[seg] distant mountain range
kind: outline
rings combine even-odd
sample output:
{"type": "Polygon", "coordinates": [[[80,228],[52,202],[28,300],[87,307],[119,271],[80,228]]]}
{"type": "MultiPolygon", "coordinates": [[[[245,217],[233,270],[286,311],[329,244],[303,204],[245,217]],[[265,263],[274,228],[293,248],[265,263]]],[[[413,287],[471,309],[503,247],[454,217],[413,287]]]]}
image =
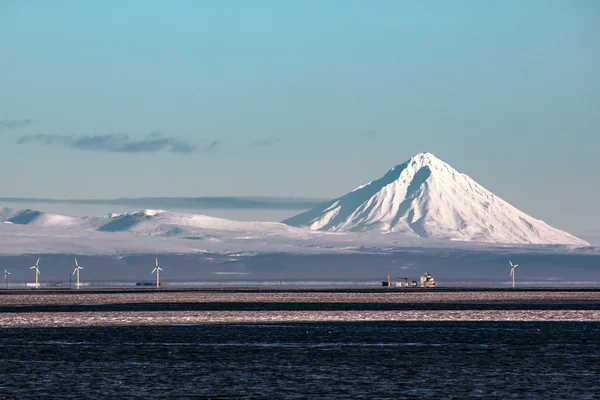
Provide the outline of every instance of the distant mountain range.
{"type": "Polygon", "coordinates": [[[381,178],[366,184],[344,195],[284,221],[288,225],[316,230],[336,232],[367,232],[398,233],[422,238],[499,243],[534,244],[564,244],[587,246],[587,242],[568,233],[553,227],[524,213],[484,188],[468,176],[459,172],[430,153],[419,153],[406,162],[391,169],[381,178]]]}
{"type": "Polygon", "coordinates": [[[310,231],[304,229],[291,227],[281,223],[267,222],[254,222],[236,221],[195,214],[171,212],[160,210],[143,210],[138,212],[116,213],[90,217],[74,217],[31,210],[23,210],[8,208],[0,208],[0,223],[11,225],[26,225],[30,227],[53,229],[72,232],[78,230],[83,232],[87,231],[106,232],[125,232],[145,236],[185,237],[221,231],[234,232],[257,233],[267,235],[276,235],[280,233],[294,233],[294,237],[312,235],[310,231]]]}
{"type": "MultiPolygon", "coordinates": [[[[454,249],[521,248],[534,244],[534,251],[553,249],[558,245],[564,250],[569,251],[589,246],[587,242],[532,218],[486,190],[467,176],[458,172],[429,153],[421,153],[391,170],[381,178],[358,188],[339,198],[320,205],[282,223],[236,221],[202,215],[147,209],[142,211],[87,217],[75,217],[26,209],[0,208],[0,255],[37,254],[140,254],[156,253],[243,255],[274,253],[304,254],[353,253],[390,253],[402,248],[450,248],[454,249]]],[[[282,199],[281,204],[289,205],[288,201],[282,199]]]]}
{"type": "MultiPolygon", "coordinates": [[[[453,241],[422,238],[401,233],[380,234],[372,231],[362,232],[329,232],[290,226],[284,223],[235,221],[202,215],[153,210],[88,217],[74,217],[31,210],[0,208],[0,255],[39,254],[121,255],[126,254],[221,254],[233,258],[252,255],[274,253],[303,254],[356,254],[360,253],[383,254],[409,248],[424,248],[482,250],[493,248],[508,250],[505,244],[453,241]]],[[[569,252],[584,247],[579,241],[558,250],[569,252]]],[[[555,251],[557,247],[540,245],[528,250],[538,251],[555,251]]],[[[528,247],[523,245],[509,245],[520,252],[528,247]]]]}

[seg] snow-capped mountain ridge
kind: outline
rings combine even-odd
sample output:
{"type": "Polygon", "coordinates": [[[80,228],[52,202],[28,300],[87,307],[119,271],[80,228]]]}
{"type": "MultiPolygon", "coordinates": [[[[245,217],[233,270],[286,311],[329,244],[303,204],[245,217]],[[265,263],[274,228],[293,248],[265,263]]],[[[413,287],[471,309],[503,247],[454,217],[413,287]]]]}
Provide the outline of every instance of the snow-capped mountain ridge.
{"type": "Polygon", "coordinates": [[[377,231],[385,233],[395,232],[426,238],[502,243],[535,244],[562,244],[589,245],[588,243],[566,232],[557,229],[524,213],[484,188],[468,176],[459,172],[430,153],[419,153],[406,162],[391,169],[383,176],[323,205],[283,221],[288,225],[326,231],[377,231]]]}
{"type": "Polygon", "coordinates": [[[42,229],[47,228],[52,229],[108,232],[126,232],[141,236],[171,236],[192,237],[208,233],[229,232],[244,234],[251,233],[263,236],[271,236],[286,235],[297,238],[321,236],[327,233],[319,232],[314,232],[301,228],[291,227],[282,223],[237,221],[197,214],[180,213],[161,210],[143,210],[136,212],[112,213],[101,216],[89,217],[72,217],[58,214],[46,213],[34,210],[22,210],[0,207],[0,223],[16,225],[24,225],[42,229]]]}
{"type": "Polygon", "coordinates": [[[332,254],[351,253],[375,254],[394,253],[400,249],[415,248],[464,250],[509,251],[557,252],[589,251],[597,253],[593,248],[582,248],[581,244],[540,246],[495,244],[478,242],[458,243],[445,240],[426,239],[399,233],[381,234],[370,232],[327,232],[295,227],[280,223],[234,221],[201,215],[165,211],[158,213],[142,211],[81,218],[30,210],[20,210],[0,208],[0,255],[39,254],[75,254],[79,255],[168,253],[175,254],[273,254],[277,253],[296,254],[332,254]]]}

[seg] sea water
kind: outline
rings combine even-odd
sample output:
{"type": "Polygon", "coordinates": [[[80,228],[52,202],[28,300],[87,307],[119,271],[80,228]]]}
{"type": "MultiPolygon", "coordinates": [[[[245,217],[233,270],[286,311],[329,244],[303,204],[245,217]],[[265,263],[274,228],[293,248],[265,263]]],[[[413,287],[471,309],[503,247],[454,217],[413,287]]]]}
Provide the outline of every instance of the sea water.
{"type": "Polygon", "coordinates": [[[397,322],[359,322],[264,323],[62,328],[41,327],[0,330],[0,397],[13,398],[244,398],[269,399],[280,398],[303,399],[354,398],[374,399],[395,398],[496,398],[593,399],[600,393],[600,322],[461,322],[401,321],[397,322]]]}

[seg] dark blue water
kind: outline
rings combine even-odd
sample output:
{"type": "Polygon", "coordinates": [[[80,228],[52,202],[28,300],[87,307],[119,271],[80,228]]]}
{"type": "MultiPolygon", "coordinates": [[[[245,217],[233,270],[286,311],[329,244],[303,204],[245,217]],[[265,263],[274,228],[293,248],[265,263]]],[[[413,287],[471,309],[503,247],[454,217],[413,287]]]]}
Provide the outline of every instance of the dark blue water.
{"type": "Polygon", "coordinates": [[[333,323],[246,325],[224,325],[0,329],[0,397],[13,398],[261,398],[291,398],[306,399],[351,398],[377,399],[390,398],[499,398],[591,399],[600,397],[600,323],[516,322],[388,322],[382,323],[333,323]]]}

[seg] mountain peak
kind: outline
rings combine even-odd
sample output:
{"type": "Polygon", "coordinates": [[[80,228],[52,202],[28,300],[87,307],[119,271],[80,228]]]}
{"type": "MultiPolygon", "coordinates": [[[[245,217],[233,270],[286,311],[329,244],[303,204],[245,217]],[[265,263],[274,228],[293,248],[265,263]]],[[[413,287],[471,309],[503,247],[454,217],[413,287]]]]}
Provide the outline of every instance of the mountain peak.
{"type": "Polygon", "coordinates": [[[401,172],[407,169],[415,173],[421,169],[427,167],[431,171],[439,171],[456,172],[451,166],[435,156],[434,154],[427,152],[421,152],[423,153],[418,153],[413,156],[405,162],[396,166],[389,171],[401,172]]]}
{"type": "Polygon", "coordinates": [[[422,153],[418,153],[411,157],[409,161],[417,162],[421,162],[425,164],[441,162],[442,161],[433,154],[429,152],[420,152],[422,153]]]}
{"type": "Polygon", "coordinates": [[[567,244],[588,245],[585,241],[550,226],[522,212],[490,192],[466,175],[458,172],[432,154],[425,152],[416,154],[407,161],[389,170],[384,176],[314,209],[283,221],[289,225],[327,231],[378,231],[386,233],[396,232],[426,238],[505,243],[536,244],[567,244]]]}

